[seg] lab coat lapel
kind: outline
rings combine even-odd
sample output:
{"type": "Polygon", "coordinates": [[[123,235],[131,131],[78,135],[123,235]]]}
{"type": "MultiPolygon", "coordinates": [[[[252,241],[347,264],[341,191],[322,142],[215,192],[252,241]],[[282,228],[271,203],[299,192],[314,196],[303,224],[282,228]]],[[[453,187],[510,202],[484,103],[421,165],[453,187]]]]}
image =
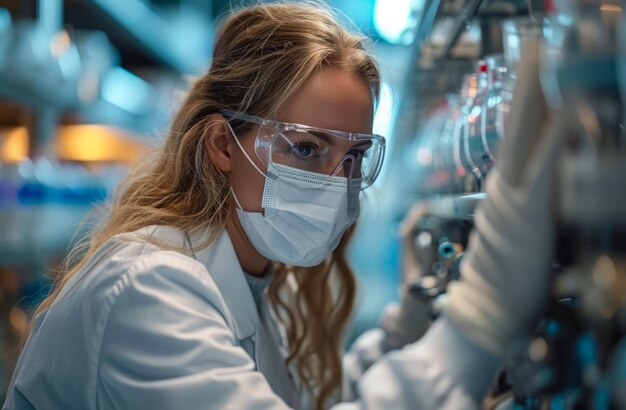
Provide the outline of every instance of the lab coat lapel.
{"type": "Polygon", "coordinates": [[[281,353],[276,335],[271,329],[272,324],[269,321],[273,320],[269,314],[266,303],[264,303],[260,313],[261,319],[261,325],[258,330],[255,348],[255,355],[257,359],[257,365],[260,371],[267,376],[273,390],[292,408],[296,408],[297,400],[297,396],[295,386],[288,373],[284,360],[285,359],[281,353]]]}
{"type": "MultiPolygon", "coordinates": [[[[290,379],[276,340],[269,328],[271,317],[263,312],[258,311],[248,283],[242,270],[227,232],[225,230],[212,245],[196,254],[197,260],[204,264],[212,278],[218,287],[233,317],[236,328],[236,338],[241,341],[250,338],[254,341],[254,359],[258,370],[264,374],[273,391],[285,400],[292,408],[296,407],[296,393],[290,379]],[[262,317],[268,319],[262,321],[262,317]]],[[[192,243],[201,243],[202,237],[195,234],[192,238],[192,243]]]]}
{"type": "MultiPolygon", "coordinates": [[[[227,232],[224,230],[212,245],[196,253],[197,260],[204,264],[223,297],[225,302],[233,317],[235,324],[235,335],[237,339],[242,340],[250,337],[256,334],[260,320],[254,300],[242,269],[239,263],[227,232]]],[[[204,239],[198,234],[194,234],[191,238],[193,244],[203,243],[204,239]]]]}

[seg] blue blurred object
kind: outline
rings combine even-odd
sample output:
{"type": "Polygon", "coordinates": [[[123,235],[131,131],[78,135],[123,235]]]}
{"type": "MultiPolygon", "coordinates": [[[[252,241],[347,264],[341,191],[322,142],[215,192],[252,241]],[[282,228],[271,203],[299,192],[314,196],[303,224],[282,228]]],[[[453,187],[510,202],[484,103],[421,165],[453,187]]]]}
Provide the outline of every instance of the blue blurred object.
{"type": "Polygon", "coordinates": [[[386,41],[392,44],[411,44],[414,39],[415,13],[413,7],[413,2],[410,0],[398,0],[388,1],[376,0],[374,6],[374,26],[378,34],[386,41]]]}
{"type": "Polygon", "coordinates": [[[63,258],[69,249],[72,238],[81,231],[81,226],[89,211],[109,198],[115,185],[124,175],[119,166],[109,166],[96,174],[77,164],[60,164],[43,157],[35,161],[26,159],[18,163],[0,163],[0,224],[3,228],[3,233],[0,237],[0,264],[34,265],[43,264],[50,259],[63,258]]]}
{"type": "Polygon", "coordinates": [[[150,84],[126,70],[120,67],[114,67],[105,74],[102,83],[102,98],[108,102],[117,106],[132,114],[139,115],[146,114],[151,108],[154,97],[154,93],[150,84]]]}

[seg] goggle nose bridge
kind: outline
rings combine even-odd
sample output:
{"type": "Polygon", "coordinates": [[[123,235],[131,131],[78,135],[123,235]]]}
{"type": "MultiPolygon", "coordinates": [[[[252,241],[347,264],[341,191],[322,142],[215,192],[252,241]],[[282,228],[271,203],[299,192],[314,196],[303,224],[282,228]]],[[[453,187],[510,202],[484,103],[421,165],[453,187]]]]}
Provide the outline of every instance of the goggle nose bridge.
{"type": "Polygon", "coordinates": [[[350,182],[352,180],[355,167],[357,158],[352,152],[347,152],[343,157],[330,175],[332,176],[336,176],[344,166],[345,162],[350,159],[350,166],[348,174],[346,176],[350,182]]]}

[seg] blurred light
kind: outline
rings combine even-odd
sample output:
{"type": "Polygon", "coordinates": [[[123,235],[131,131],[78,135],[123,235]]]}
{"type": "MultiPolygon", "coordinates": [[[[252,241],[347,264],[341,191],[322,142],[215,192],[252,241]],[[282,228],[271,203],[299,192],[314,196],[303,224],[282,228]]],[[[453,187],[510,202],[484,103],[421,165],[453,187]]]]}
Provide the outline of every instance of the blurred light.
{"type": "Polygon", "coordinates": [[[131,163],[135,161],[145,148],[124,131],[109,126],[97,125],[67,125],[60,128],[58,133],[57,146],[57,155],[61,160],[78,161],[98,161],[131,163]]]}
{"type": "Polygon", "coordinates": [[[615,264],[609,256],[605,255],[601,255],[596,262],[594,266],[592,275],[594,284],[598,287],[602,288],[609,289],[613,286],[616,280],[617,276],[617,272],[615,264]]]}
{"type": "Polygon", "coordinates": [[[50,44],[50,50],[53,56],[58,58],[67,51],[71,43],[69,35],[66,31],[59,31],[56,35],[52,37],[50,44]]]}
{"type": "Polygon", "coordinates": [[[421,247],[424,248],[430,246],[432,243],[432,236],[429,232],[425,231],[422,231],[417,237],[415,242],[421,247]]]}
{"type": "Polygon", "coordinates": [[[471,110],[467,118],[468,122],[473,123],[475,123],[480,115],[481,113],[481,106],[474,106],[471,110]]]}
{"type": "Polygon", "coordinates": [[[417,150],[417,153],[416,158],[418,163],[422,166],[427,166],[431,164],[433,157],[432,151],[430,149],[426,148],[421,148],[417,150]]]}
{"type": "Polygon", "coordinates": [[[542,338],[536,338],[532,343],[529,348],[529,356],[532,361],[537,362],[543,360],[546,356],[548,352],[548,346],[546,340],[542,338]]]}
{"type": "Polygon", "coordinates": [[[387,139],[387,145],[389,145],[389,141],[391,130],[392,130],[396,104],[395,104],[393,91],[389,85],[389,84],[383,81],[381,84],[380,96],[378,104],[376,108],[373,125],[374,133],[382,135],[387,139]]]}
{"type": "Polygon", "coordinates": [[[29,322],[28,315],[21,309],[15,306],[9,311],[9,322],[11,326],[18,334],[23,335],[27,335],[28,333],[29,325],[28,327],[29,322]]]}
{"type": "Polygon", "coordinates": [[[0,160],[4,162],[19,162],[28,156],[29,142],[27,127],[15,127],[13,128],[0,128],[0,160]]]}
{"type": "Polygon", "coordinates": [[[394,44],[402,43],[407,44],[411,42],[413,38],[407,38],[407,34],[411,34],[410,32],[412,12],[411,0],[376,0],[374,8],[374,26],[379,35],[388,42],[394,44]]]}
{"type": "Polygon", "coordinates": [[[600,6],[600,10],[604,12],[613,12],[620,13],[623,11],[622,7],[618,5],[604,4],[600,6]]]}
{"type": "Polygon", "coordinates": [[[102,96],[106,101],[134,114],[142,114],[147,112],[152,102],[152,90],[150,85],[142,79],[127,71],[119,67],[113,67],[106,75],[103,81],[102,88],[102,96]]]}

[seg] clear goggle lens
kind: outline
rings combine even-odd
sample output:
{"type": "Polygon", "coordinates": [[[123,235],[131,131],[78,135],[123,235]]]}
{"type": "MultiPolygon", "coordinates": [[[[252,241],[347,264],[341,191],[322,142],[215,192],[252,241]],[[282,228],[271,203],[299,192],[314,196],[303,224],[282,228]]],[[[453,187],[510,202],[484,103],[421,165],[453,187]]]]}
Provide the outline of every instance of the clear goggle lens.
{"type": "MultiPolygon", "coordinates": [[[[383,161],[385,149],[385,141],[383,137],[376,135],[346,133],[272,121],[257,119],[263,121],[258,130],[255,142],[255,152],[264,164],[272,163],[329,176],[347,177],[354,181],[360,180],[360,189],[365,189],[373,183],[378,175],[383,161]]],[[[249,120],[250,116],[244,116],[242,120],[249,120]]]]}

